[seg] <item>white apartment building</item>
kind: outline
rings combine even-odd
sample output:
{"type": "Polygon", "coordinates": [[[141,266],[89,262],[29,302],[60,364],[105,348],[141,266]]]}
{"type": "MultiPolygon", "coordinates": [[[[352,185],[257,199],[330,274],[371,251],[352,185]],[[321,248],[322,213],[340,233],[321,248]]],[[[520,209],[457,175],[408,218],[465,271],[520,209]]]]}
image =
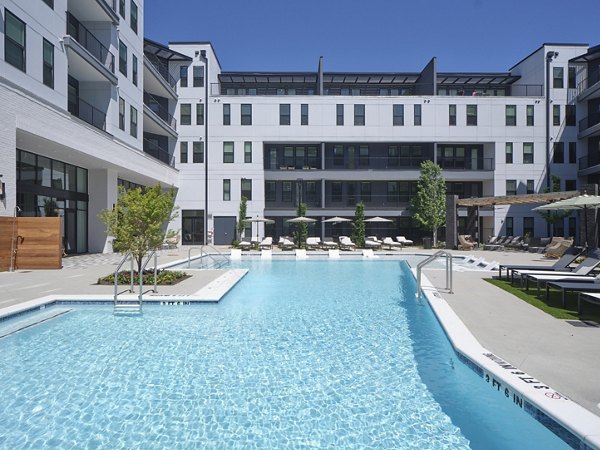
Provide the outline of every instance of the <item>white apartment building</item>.
{"type": "MultiPolygon", "coordinates": [[[[215,244],[229,244],[235,237],[235,228],[241,196],[248,198],[248,217],[262,216],[275,220],[273,225],[254,224],[245,234],[278,236],[292,234],[285,219],[294,217],[300,200],[308,205],[308,216],[321,219],[333,216],[353,217],[357,201],[364,201],[366,216],[382,216],[393,221],[384,226],[386,235],[402,234],[417,240],[425,234],[410,218],[409,201],[416,189],[420,163],[427,158],[442,166],[449,193],[464,197],[485,197],[544,192],[557,176],[562,190],[573,190],[590,181],[577,169],[589,146],[583,144],[576,122],[588,113],[578,106],[582,82],[587,79],[588,63],[582,59],[588,52],[588,44],[544,44],[504,73],[449,73],[438,71],[435,57],[421,72],[375,73],[341,73],[325,71],[322,58],[315,72],[224,72],[209,42],[174,42],[169,48],[193,60],[172,65],[171,72],[181,75],[177,113],[180,123],[176,166],[180,172],[180,189],[177,200],[181,217],[172,227],[183,231],[183,244],[205,243],[207,230],[214,231],[215,244]]],[[[527,205],[484,208],[479,213],[479,228],[465,216],[459,218],[459,232],[480,233],[482,239],[492,234],[546,236],[548,224],[527,205]]],[[[310,233],[323,236],[350,233],[349,224],[328,225],[320,221],[310,233]]],[[[554,225],[554,235],[577,235],[576,215],[554,225]]]]}
{"type": "Polygon", "coordinates": [[[165,73],[161,73],[160,61],[187,58],[143,39],[143,0],[0,0],[3,25],[0,41],[0,170],[2,186],[0,215],[44,216],[57,210],[63,218],[64,247],[67,253],[102,252],[106,244],[105,228],[98,217],[102,210],[113,206],[117,198],[117,185],[178,187],[178,174],[172,160],[177,135],[172,117],[177,101],[177,96],[165,73]]]}

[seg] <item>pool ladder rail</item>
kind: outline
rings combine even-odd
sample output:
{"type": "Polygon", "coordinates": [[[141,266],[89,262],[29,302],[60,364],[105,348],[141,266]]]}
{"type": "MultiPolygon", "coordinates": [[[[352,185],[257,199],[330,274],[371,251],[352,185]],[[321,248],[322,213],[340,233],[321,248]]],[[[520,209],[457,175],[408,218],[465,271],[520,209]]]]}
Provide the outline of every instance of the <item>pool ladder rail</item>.
{"type": "Polygon", "coordinates": [[[213,268],[220,269],[221,267],[230,263],[230,258],[225,254],[221,252],[214,247],[210,245],[205,245],[198,247],[190,247],[188,251],[187,268],[190,268],[192,250],[200,248],[200,263],[201,261],[200,269],[208,269],[208,259],[212,260],[213,268]],[[213,253],[209,253],[204,251],[204,247],[208,247],[213,253]]]}
{"type": "Polygon", "coordinates": [[[453,257],[451,253],[447,251],[443,250],[439,250],[424,260],[417,264],[417,280],[416,291],[415,295],[420,301],[421,297],[421,277],[422,269],[427,265],[435,260],[440,257],[444,257],[446,261],[446,290],[452,294],[453,257]]]}
{"type": "Polygon", "coordinates": [[[142,273],[152,258],[154,259],[154,288],[143,292],[143,276],[139,275],[139,292],[137,298],[118,301],[118,295],[128,292],[133,293],[134,289],[133,275],[134,257],[130,250],[126,254],[116,268],[114,275],[114,300],[113,315],[139,315],[143,314],[143,294],[150,291],[156,293],[157,292],[157,255],[156,251],[151,252],[141,267],[140,274],[144,274],[142,273]],[[129,258],[130,262],[130,285],[128,289],[118,292],[118,274],[120,269],[129,258]]]}

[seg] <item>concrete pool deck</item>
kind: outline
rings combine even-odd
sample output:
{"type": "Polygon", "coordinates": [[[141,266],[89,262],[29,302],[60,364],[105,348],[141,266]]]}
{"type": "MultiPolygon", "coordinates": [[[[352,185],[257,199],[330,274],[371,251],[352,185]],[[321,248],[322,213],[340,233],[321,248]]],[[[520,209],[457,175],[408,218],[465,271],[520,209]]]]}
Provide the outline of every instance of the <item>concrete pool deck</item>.
{"type": "MultiPolygon", "coordinates": [[[[425,274],[472,333],[483,346],[506,361],[544,382],[600,417],[600,386],[597,381],[600,370],[600,327],[589,326],[581,322],[556,319],[482,280],[498,273],[480,271],[454,272],[454,294],[444,293],[445,271],[437,269],[424,269],[425,274]]],[[[113,286],[96,285],[97,278],[113,273],[120,258],[118,255],[84,255],[64,258],[62,270],[0,272],[0,286],[2,290],[0,309],[20,304],[43,296],[78,295],[113,295],[113,286]]],[[[176,296],[197,293],[224,274],[221,270],[195,270],[192,277],[174,286],[159,286],[159,294],[176,296]]],[[[537,254],[519,252],[475,250],[470,252],[452,251],[456,256],[470,254],[504,264],[550,264],[537,254]]],[[[187,248],[173,250],[162,250],[157,263],[161,265],[187,258],[187,248]]],[[[426,254],[434,251],[408,248],[401,251],[387,252],[399,255],[413,253],[426,254]]]]}

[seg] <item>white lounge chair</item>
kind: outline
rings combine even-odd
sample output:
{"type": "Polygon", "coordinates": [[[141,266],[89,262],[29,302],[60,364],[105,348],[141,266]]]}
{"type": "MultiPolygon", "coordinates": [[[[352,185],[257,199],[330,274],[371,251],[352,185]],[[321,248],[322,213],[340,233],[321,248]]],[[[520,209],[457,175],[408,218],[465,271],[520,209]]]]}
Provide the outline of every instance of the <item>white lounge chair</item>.
{"type": "Polygon", "coordinates": [[[336,249],[339,247],[338,243],[334,242],[332,238],[328,238],[326,237],[321,243],[322,248],[325,249],[336,249]]]}
{"type": "Polygon", "coordinates": [[[347,236],[340,236],[339,240],[340,242],[340,248],[343,250],[353,250],[356,248],[356,244],[347,236]]]}
{"type": "Polygon", "coordinates": [[[239,246],[242,250],[250,250],[252,247],[252,243],[250,239],[251,238],[244,238],[240,241],[239,246]]]}
{"type": "Polygon", "coordinates": [[[273,240],[272,237],[265,237],[261,242],[258,247],[262,250],[267,249],[271,249],[273,244],[273,240]]]}
{"type": "Polygon", "coordinates": [[[393,240],[391,237],[385,237],[382,243],[384,244],[382,245],[388,246],[388,250],[392,250],[392,248],[398,248],[402,249],[403,245],[402,243],[394,241],[393,240]]]}
{"type": "Polygon", "coordinates": [[[286,237],[282,237],[281,239],[280,237],[279,246],[280,246],[282,250],[291,250],[295,248],[295,246],[294,242],[290,240],[286,237]]]}
{"type": "Polygon", "coordinates": [[[368,236],[365,240],[365,247],[369,249],[377,249],[381,247],[382,243],[382,242],[378,240],[376,236],[368,236]]]}
{"type": "Polygon", "coordinates": [[[306,241],[306,249],[316,249],[320,247],[321,245],[321,241],[320,237],[308,237],[306,241]]]}
{"type": "Polygon", "coordinates": [[[413,241],[405,238],[405,236],[397,236],[396,239],[398,242],[405,246],[409,245],[413,245],[414,243],[413,241]]]}

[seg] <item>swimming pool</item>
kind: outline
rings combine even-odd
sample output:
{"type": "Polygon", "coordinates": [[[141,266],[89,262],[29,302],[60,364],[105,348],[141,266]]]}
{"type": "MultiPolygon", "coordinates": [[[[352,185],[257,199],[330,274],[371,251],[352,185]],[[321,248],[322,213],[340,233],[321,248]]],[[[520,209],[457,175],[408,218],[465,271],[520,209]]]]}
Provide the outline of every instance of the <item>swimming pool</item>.
{"type": "MultiPolygon", "coordinates": [[[[458,361],[427,303],[417,303],[414,297],[415,279],[401,261],[323,261],[244,261],[251,270],[220,304],[189,306],[146,306],[143,317],[114,317],[109,306],[68,307],[71,311],[0,340],[0,371],[3,400],[0,404],[0,448],[272,448],[517,449],[560,449],[569,447],[529,415],[499,398],[473,371],[458,361]]],[[[16,325],[7,321],[0,328],[16,325]]]]}

